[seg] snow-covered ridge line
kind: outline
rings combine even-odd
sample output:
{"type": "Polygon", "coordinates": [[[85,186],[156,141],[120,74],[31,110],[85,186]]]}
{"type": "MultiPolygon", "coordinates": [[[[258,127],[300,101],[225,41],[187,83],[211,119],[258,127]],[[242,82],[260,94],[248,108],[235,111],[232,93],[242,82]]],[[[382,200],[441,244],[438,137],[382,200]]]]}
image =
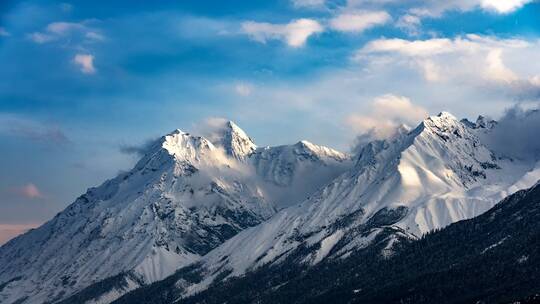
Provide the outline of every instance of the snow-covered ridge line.
{"type": "Polygon", "coordinates": [[[263,222],[276,212],[276,191],[289,191],[296,186],[299,200],[309,195],[310,188],[299,191],[299,181],[312,174],[322,178],[310,181],[310,187],[318,187],[328,182],[334,176],[319,174],[327,171],[335,174],[346,168],[347,156],[333,150],[311,144],[306,149],[284,148],[285,152],[296,151],[301,153],[286,153],[268,154],[264,161],[258,158],[257,146],[234,122],[228,122],[210,138],[175,130],[152,143],[133,169],[89,190],[49,222],[9,242],[0,248],[0,285],[4,284],[0,292],[0,303],[41,303],[45,301],[59,301],[97,282],[117,276],[120,288],[105,290],[96,302],[106,303],[139,286],[165,278],[178,268],[195,262],[202,256],[239,232],[263,222]],[[264,162],[269,171],[287,173],[283,175],[268,174],[259,165],[264,162]],[[281,184],[264,176],[278,176],[281,184]],[[282,176],[287,176],[287,182],[283,182],[282,176]]]}
{"type": "Polygon", "coordinates": [[[489,209],[502,198],[519,189],[530,187],[534,182],[524,176],[538,175],[538,167],[531,163],[505,158],[490,150],[482,142],[478,132],[489,132],[489,128],[496,127],[496,123],[490,124],[488,128],[481,118],[474,126],[457,120],[454,116],[446,111],[425,120],[410,132],[401,132],[392,139],[372,142],[362,148],[354,166],[317,191],[301,203],[284,209],[263,223],[243,231],[203,257],[196,272],[204,278],[199,282],[186,285],[179,291],[182,295],[187,296],[207,288],[217,278],[222,280],[232,276],[237,276],[263,265],[286,262],[290,256],[293,261],[310,264],[317,263],[326,258],[337,258],[369,246],[373,240],[388,242],[386,254],[391,251],[392,244],[401,237],[417,237],[436,228],[440,228],[454,222],[476,216],[489,209]]]}

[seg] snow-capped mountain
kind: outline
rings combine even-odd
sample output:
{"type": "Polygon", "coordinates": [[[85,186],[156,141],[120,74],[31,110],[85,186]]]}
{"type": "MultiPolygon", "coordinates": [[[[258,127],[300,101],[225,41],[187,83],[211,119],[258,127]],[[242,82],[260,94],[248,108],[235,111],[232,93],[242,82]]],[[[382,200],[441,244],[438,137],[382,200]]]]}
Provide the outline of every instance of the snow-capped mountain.
{"type": "Polygon", "coordinates": [[[214,144],[218,146],[223,147],[228,155],[240,160],[250,155],[254,152],[257,147],[256,145],[248,135],[232,121],[224,121],[222,126],[214,133],[216,134],[211,134],[210,139],[214,144]]]}
{"type": "Polygon", "coordinates": [[[250,157],[250,161],[255,170],[257,175],[263,179],[263,185],[269,198],[280,208],[287,207],[300,202],[313,193],[319,188],[339,175],[351,167],[352,161],[349,155],[337,151],[326,147],[316,145],[306,141],[301,141],[293,145],[286,145],[274,147],[266,147],[257,149],[250,157]]]}
{"type": "MultiPolygon", "coordinates": [[[[540,182],[532,188],[514,193],[480,216],[452,224],[440,230],[433,232],[418,240],[405,240],[395,245],[392,256],[383,256],[373,253],[381,250],[385,243],[375,244],[368,250],[358,251],[339,261],[328,259],[312,267],[306,268],[299,265],[268,265],[242,276],[214,286],[198,294],[177,302],[183,304],[259,303],[264,304],[291,303],[303,304],[326,303],[398,304],[407,303],[539,303],[538,287],[540,258],[540,182]]],[[[121,300],[118,304],[135,303],[173,303],[158,293],[143,289],[121,300]],[[144,291],[144,297],[138,297],[144,291]]]]}
{"type": "Polygon", "coordinates": [[[197,263],[175,274],[177,296],[188,296],[205,289],[212,283],[243,274],[264,265],[278,264],[285,261],[313,266],[326,258],[347,257],[351,252],[365,248],[374,243],[385,242],[384,254],[391,254],[394,242],[402,238],[416,238],[429,231],[446,226],[451,223],[479,215],[490,208],[501,199],[516,190],[517,183],[522,187],[530,187],[522,180],[525,175],[539,176],[533,163],[505,158],[490,150],[483,144],[478,134],[482,128],[471,127],[459,121],[452,114],[444,113],[427,118],[416,128],[408,132],[401,132],[392,139],[372,142],[363,147],[356,160],[354,167],[327,184],[301,203],[282,210],[261,224],[243,231],[206,255],[197,263]]]}
{"type": "MultiPolygon", "coordinates": [[[[251,139],[234,122],[227,122],[209,139],[177,130],[154,142],[132,170],[89,190],[68,207],[44,225],[21,236],[0,247],[0,303],[55,303],[97,282],[103,286],[103,281],[112,282],[89,302],[108,303],[131,289],[165,278],[178,268],[193,262],[242,230],[260,223],[272,216],[277,211],[271,191],[277,189],[288,189],[297,185],[296,180],[308,175],[319,166],[334,172],[333,168],[346,162],[347,156],[327,148],[311,145],[299,149],[297,145],[281,147],[277,150],[296,151],[290,155],[286,153],[267,154],[275,148],[258,149],[251,139]],[[265,179],[272,174],[265,171],[287,172],[288,180],[280,185],[265,179]]],[[[334,176],[329,176],[316,180],[314,187],[320,186],[334,176]]],[[[299,197],[306,198],[308,190],[298,191],[299,197]]]]}

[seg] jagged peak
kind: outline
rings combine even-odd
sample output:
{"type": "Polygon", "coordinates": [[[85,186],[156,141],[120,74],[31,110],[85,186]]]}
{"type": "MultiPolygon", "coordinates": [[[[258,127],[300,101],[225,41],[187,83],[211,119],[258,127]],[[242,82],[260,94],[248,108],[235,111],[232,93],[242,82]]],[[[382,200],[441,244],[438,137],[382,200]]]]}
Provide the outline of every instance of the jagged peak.
{"type": "Polygon", "coordinates": [[[460,121],[462,123],[469,128],[474,129],[491,129],[496,126],[498,122],[494,120],[489,117],[481,115],[479,115],[475,122],[470,121],[469,119],[465,118],[460,121]]]}
{"type": "Polygon", "coordinates": [[[457,129],[463,128],[464,124],[459,121],[455,116],[448,112],[442,112],[435,116],[431,116],[425,119],[419,126],[424,129],[428,129],[436,133],[446,132],[450,132],[457,129]]]}
{"type": "Polygon", "coordinates": [[[444,111],[439,113],[439,114],[435,116],[431,116],[425,119],[424,122],[428,122],[428,123],[440,125],[443,124],[455,124],[459,122],[457,118],[452,114],[444,111]]]}
{"type": "Polygon", "coordinates": [[[222,147],[228,155],[234,157],[238,159],[242,159],[254,152],[257,147],[251,138],[247,135],[245,131],[240,128],[237,124],[230,120],[224,120],[222,126],[217,126],[217,130],[212,135],[211,141],[217,146],[222,147]]]}
{"type": "Polygon", "coordinates": [[[481,115],[479,115],[476,121],[476,125],[475,123],[476,128],[483,128],[490,129],[494,127],[497,123],[498,122],[488,117],[481,115]]]}
{"type": "Polygon", "coordinates": [[[230,120],[228,120],[225,124],[225,128],[229,130],[229,131],[238,135],[242,137],[249,138],[249,137],[244,130],[239,127],[236,123],[230,120]]]}
{"type": "Polygon", "coordinates": [[[160,141],[160,147],[167,151],[169,154],[181,159],[194,159],[198,158],[203,154],[216,148],[208,139],[200,136],[196,136],[178,129],[177,129],[172,132],[164,136],[160,141]]]}
{"type": "Polygon", "coordinates": [[[436,117],[447,119],[450,119],[457,120],[457,119],[454,115],[449,112],[445,111],[443,111],[439,113],[436,117]]]}

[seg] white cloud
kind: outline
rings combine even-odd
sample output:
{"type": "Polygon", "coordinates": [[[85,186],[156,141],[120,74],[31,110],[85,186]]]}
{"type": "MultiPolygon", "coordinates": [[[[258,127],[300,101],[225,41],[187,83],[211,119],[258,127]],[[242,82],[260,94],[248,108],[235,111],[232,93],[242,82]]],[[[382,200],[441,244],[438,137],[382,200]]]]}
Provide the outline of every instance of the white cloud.
{"type": "Polygon", "coordinates": [[[97,41],[101,41],[105,40],[105,37],[101,34],[96,32],[90,31],[86,33],[85,36],[87,39],[97,41]]]}
{"type": "Polygon", "coordinates": [[[540,99],[540,87],[537,81],[538,71],[540,67],[540,41],[517,39],[503,39],[491,36],[467,35],[451,39],[445,38],[437,38],[424,40],[378,39],[370,42],[357,52],[355,57],[360,64],[365,64],[371,69],[380,68],[381,64],[392,66],[396,71],[413,70],[428,83],[438,83],[448,85],[454,85],[458,88],[470,87],[498,94],[500,99],[527,101],[535,101],[540,99]]]}
{"type": "Polygon", "coordinates": [[[12,192],[22,197],[31,199],[40,198],[44,197],[44,196],[40,190],[33,183],[29,183],[25,185],[20,187],[13,187],[12,192]]]}
{"type": "Polygon", "coordinates": [[[491,37],[472,35],[451,39],[445,38],[436,38],[424,40],[384,39],[373,40],[365,45],[357,54],[356,58],[361,60],[375,56],[386,56],[395,61],[405,61],[409,64],[417,67],[427,81],[439,81],[444,77],[461,77],[465,74],[474,75],[482,75],[489,80],[510,82],[517,79],[513,72],[504,65],[501,54],[505,50],[523,49],[531,46],[527,41],[516,39],[500,39],[491,37]]]}
{"type": "Polygon", "coordinates": [[[422,107],[413,104],[409,98],[391,94],[387,94],[374,99],[371,105],[371,111],[367,114],[355,114],[349,115],[346,119],[346,124],[354,130],[364,136],[369,133],[369,139],[382,139],[391,137],[395,134],[400,125],[415,125],[424,119],[428,116],[427,110],[422,107]]]}
{"type": "Polygon", "coordinates": [[[494,49],[489,52],[486,58],[487,66],[486,72],[486,76],[488,79],[492,79],[497,81],[506,82],[510,83],[511,82],[518,80],[518,78],[515,73],[506,66],[505,65],[502,58],[502,49],[494,49]]]}
{"type": "Polygon", "coordinates": [[[78,38],[84,42],[97,41],[104,40],[104,36],[95,29],[88,26],[89,21],[84,21],[79,23],[73,22],[53,22],[48,24],[43,31],[30,33],[28,36],[33,42],[40,44],[56,41],[63,39],[70,38],[68,39],[78,38]]]}
{"type": "Polygon", "coordinates": [[[437,82],[442,80],[443,76],[440,70],[440,67],[431,60],[427,59],[423,60],[419,60],[418,63],[423,73],[424,78],[428,81],[431,82],[437,82]]]}
{"type": "Polygon", "coordinates": [[[79,65],[81,72],[85,73],[86,74],[92,74],[96,72],[96,70],[94,66],[94,56],[89,54],[76,54],[73,60],[75,64],[79,65]]]}
{"type": "Polygon", "coordinates": [[[241,96],[246,97],[251,95],[252,91],[252,86],[248,84],[244,83],[237,83],[234,88],[236,93],[241,96]]]}
{"type": "Polygon", "coordinates": [[[526,4],[531,2],[534,0],[481,0],[481,7],[488,10],[492,10],[498,13],[504,14],[512,12],[520,8],[526,4]]]}
{"type": "Polygon", "coordinates": [[[35,32],[28,35],[28,37],[34,42],[40,44],[52,41],[56,39],[54,36],[39,32],[35,32]]]}
{"type": "Polygon", "coordinates": [[[296,19],[287,24],[275,24],[260,22],[249,21],[242,23],[242,30],[254,40],[265,44],[268,40],[275,39],[282,40],[292,47],[300,47],[304,45],[308,38],[312,35],[323,31],[323,26],[317,21],[310,19],[296,19]]]}
{"type": "MultiPolygon", "coordinates": [[[[489,12],[497,14],[509,14],[519,9],[528,3],[535,1],[533,0],[422,0],[411,2],[412,5],[403,16],[399,17],[396,23],[396,27],[403,30],[412,36],[420,34],[422,19],[427,18],[439,18],[449,11],[467,12],[480,9],[489,12]]],[[[376,8],[383,8],[390,3],[398,3],[398,0],[387,0],[383,1],[367,0],[349,0],[349,6],[355,7],[369,5],[376,8]]]]}
{"type": "Polygon", "coordinates": [[[329,21],[329,24],[331,28],[338,31],[351,32],[362,32],[368,29],[376,26],[385,24],[391,20],[391,16],[387,12],[383,11],[361,11],[349,12],[350,11],[343,13],[336,16],[329,21]]]}
{"type": "Polygon", "coordinates": [[[534,0],[440,0],[432,1],[426,0],[421,2],[418,6],[410,11],[419,16],[440,17],[444,12],[455,10],[465,12],[480,9],[500,14],[505,14],[513,12],[522,7],[526,4],[531,2],[534,0]]]}
{"type": "Polygon", "coordinates": [[[48,24],[46,28],[46,31],[59,35],[64,35],[71,31],[84,29],[86,27],[85,26],[79,23],[67,22],[55,22],[48,24]]]}
{"type": "Polygon", "coordinates": [[[410,35],[416,36],[420,33],[421,23],[421,18],[417,16],[411,14],[407,14],[400,17],[397,22],[395,26],[401,29],[410,35]]]}
{"type": "Polygon", "coordinates": [[[70,143],[69,139],[62,129],[57,126],[43,123],[38,121],[36,121],[17,115],[5,113],[0,113],[0,135],[4,135],[16,137],[43,143],[49,143],[56,146],[63,145],[70,143]]]}
{"type": "Polygon", "coordinates": [[[413,41],[396,38],[392,39],[386,39],[384,38],[371,41],[359,51],[359,55],[366,53],[399,53],[406,56],[417,57],[428,57],[439,54],[453,52],[457,49],[466,47],[461,39],[459,38],[454,41],[446,38],[439,38],[424,40],[413,40],[413,41]]]}

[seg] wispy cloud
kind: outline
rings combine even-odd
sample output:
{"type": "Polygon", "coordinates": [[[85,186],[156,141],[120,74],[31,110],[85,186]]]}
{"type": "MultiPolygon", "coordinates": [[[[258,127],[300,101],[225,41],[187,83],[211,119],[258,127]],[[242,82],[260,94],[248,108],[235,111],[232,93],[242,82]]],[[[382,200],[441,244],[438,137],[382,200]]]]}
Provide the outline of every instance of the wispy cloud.
{"type": "Polygon", "coordinates": [[[75,36],[79,38],[80,42],[87,42],[102,41],[105,37],[98,30],[88,25],[89,21],[84,21],[80,22],[53,22],[48,24],[43,31],[34,32],[29,34],[28,37],[34,42],[40,44],[66,39],[73,39],[75,36]]]}
{"type": "Polygon", "coordinates": [[[94,56],[90,54],[76,54],[74,58],[73,57],[73,62],[80,67],[80,71],[85,74],[92,74],[96,73],[96,70],[94,66],[94,56]]]}
{"type": "Polygon", "coordinates": [[[322,32],[324,28],[318,21],[311,19],[296,19],[287,24],[276,24],[261,22],[249,21],[242,23],[242,29],[244,33],[248,35],[254,40],[258,42],[265,43],[269,40],[275,39],[284,41],[286,43],[290,46],[295,48],[303,46],[309,37],[317,33],[322,32]]]}
{"type": "Polygon", "coordinates": [[[414,105],[409,98],[391,94],[387,94],[374,99],[372,103],[370,112],[366,113],[349,115],[346,119],[347,124],[356,131],[362,134],[370,133],[374,139],[382,139],[393,135],[398,127],[402,124],[413,126],[428,116],[427,110],[420,106],[414,105]]]}
{"type": "MultiPolygon", "coordinates": [[[[505,53],[510,58],[524,58],[525,53],[538,57],[534,51],[540,49],[540,44],[520,39],[502,39],[495,37],[474,35],[470,34],[452,39],[448,38],[436,38],[424,40],[386,39],[377,39],[370,42],[357,52],[356,60],[372,60],[376,57],[382,57],[399,65],[404,63],[417,69],[427,81],[433,82],[442,81],[463,81],[467,79],[479,85],[488,85],[492,83],[498,85],[504,85],[509,88],[526,84],[530,86],[535,86],[533,79],[536,75],[520,75],[505,63],[505,53]]],[[[526,61],[512,60],[517,69],[523,70],[527,65],[526,61]]]]}
{"type": "Polygon", "coordinates": [[[119,151],[124,154],[137,156],[140,157],[144,155],[152,145],[156,143],[156,139],[154,138],[155,139],[150,139],[145,141],[141,144],[137,145],[129,144],[121,144],[119,147],[119,151]]]}
{"type": "Polygon", "coordinates": [[[330,18],[329,24],[331,28],[338,31],[349,32],[362,32],[368,29],[376,26],[385,24],[391,20],[391,16],[385,11],[346,11],[346,12],[339,14],[331,19],[330,18]]]}
{"type": "Polygon", "coordinates": [[[43,193],[39,190],[37,186],[32,183],[28,183],[28,184],[21,186],[10,188],[11,192],[23,198],[31,199],[42,198],[44,197],[43,193]]]}
{"type": "Polygon", "coordinates": [[[20,115],[8,114],[4,114],[0,113],[0,134],[11,136],[26,138],[38,142],[54,144],[67,144],[71,142],[62,129],[55,125],[43,123],[19,116],[20,115]]]}

